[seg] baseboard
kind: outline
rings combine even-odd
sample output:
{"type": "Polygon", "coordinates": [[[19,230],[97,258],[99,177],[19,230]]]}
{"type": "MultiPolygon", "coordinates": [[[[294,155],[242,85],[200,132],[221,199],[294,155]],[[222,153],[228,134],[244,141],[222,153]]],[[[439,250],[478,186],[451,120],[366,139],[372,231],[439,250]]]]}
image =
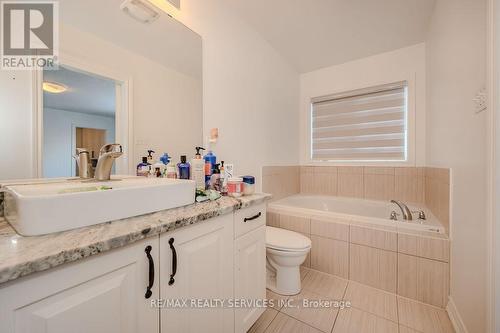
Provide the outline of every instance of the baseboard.
{"type": "Polygon", "coordinates": [[[446,310],[450,318],[450,320],[454,328],[456,333],[468,333],[468,331],[457,309],[452,297],[450,295],[448,304],[446,310]]]}

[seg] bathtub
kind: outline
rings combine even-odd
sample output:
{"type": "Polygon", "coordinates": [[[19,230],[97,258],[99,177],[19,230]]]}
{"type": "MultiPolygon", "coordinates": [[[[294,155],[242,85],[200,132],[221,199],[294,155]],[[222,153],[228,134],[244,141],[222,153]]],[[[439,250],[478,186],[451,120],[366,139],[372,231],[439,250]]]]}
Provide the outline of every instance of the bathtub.
{"type": "Polygon", "coordinates": [[[394,227],[400,230],[412,230],[439,233],[444,234],[446,230],[427,208],[408,204],[411,211],[418,211],[423,210],[426,216],[426,220],[418,220],[418,213],[413,213],[413,221],[407,221],[402,220],[401,212],[397,205],[393,204],[388,201],[380,201],[352,198],[329,196],[305,195],[294,195],[273,202],[268,205],[268,212],[280,213],[304,217],[324,219],[328,218],[344,220],[352,224],[364,224],[377,225],[387,227],[394,227]],[[393,210],[399,214],[398,221],[391,220],[390,215],[393,210]]]}

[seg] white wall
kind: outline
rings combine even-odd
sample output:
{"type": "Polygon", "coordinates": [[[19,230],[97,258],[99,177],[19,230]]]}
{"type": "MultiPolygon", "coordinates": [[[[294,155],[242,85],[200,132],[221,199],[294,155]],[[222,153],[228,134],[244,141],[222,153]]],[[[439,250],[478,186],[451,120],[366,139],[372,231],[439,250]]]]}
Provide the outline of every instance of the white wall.
{"type": "Polygon", "coordinates": [[[240,174],[252,174],[257,176],[260,182],[261,166],[275,164],[298,164],[298,115],[299,77],[297,72],[259,35],[231,12],[227,8],[222,1],[212,0],[183,0],[178,19],[203,37],[204,116],[204,132],[208,135],[210,128],[219,127],[220,141],[213,147],[218,158],[235,164],[235,173],[240,174]]]}
{"type": "Polygon", "coordinates": [[[27,71],[10,71],[0,70],[0,160],[0,180],[31,178],[35,176],[34,171],[32,121],[33,121],[31,91],[31,72],[27,71]]]}
{"type": "Polygon", "coordinates": [[[415,137],[412,141],[411,137],[409,143],[416,142],[415,146],[410,147],[412,151],[412,160],[410,165],[425,166],[425,119],[426,115],[425,80],[425,44],[421,43],[416,45],[326,68],[307,73],[301,75],[300,108],[300,164],[311,164],[310,157],[310,108],[311,98],[373,86],[405,80],[409,80],[409,112],[417,116],[410,121],[414,123],[413,133],[415,137]]]}
{"type": "Polygon", "coordinates": [[[486,332],[486,275],[487,271],[486,198],[486,113],[475,114],[472,99],[478,90],[485,85],[486,41],[486,0],[438,0],[428,33],[427,52],[428,79],[427,102],[427,162],[429,166],[452,167],[452,179],[451,236],[452,242],[451,271],[451,299],[455,304],[469,332],[486,332]]]}
{"type": "MultiPolygon", "coordinates": [[[[49,108],[45,108],[43,119],[43,177],[45,178],[74,176],[75,166],[72,157],[74,154],[75,136],[74,128],[78,127],[100,129],[106,130],[106,143],[113,143],[115,140],[115,118],[89,114],[49,108]]],[[[96,158],[98,153],[96,152],[96,158]]]]}

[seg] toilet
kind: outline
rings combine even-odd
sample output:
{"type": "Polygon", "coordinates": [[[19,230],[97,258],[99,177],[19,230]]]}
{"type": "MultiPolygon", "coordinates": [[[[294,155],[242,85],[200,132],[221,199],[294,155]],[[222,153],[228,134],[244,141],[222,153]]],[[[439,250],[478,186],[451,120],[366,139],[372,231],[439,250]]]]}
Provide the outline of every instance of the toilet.
{"type": "Polygon", "coordinates": [[[283,295],[295,295],[301,292],[300,266],[305,260],[311,248],[311,240],[307,237],[299,233],[279,228],[266,226],[266,248],[267,270],[267,288],[276,293],[283,295]]]}

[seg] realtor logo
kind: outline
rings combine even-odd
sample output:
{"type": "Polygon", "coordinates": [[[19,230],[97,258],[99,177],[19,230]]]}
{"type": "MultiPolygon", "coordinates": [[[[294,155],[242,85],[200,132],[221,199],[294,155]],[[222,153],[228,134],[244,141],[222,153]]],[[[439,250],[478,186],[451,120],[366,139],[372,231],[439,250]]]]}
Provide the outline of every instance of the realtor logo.
{"type": "Polygon", "coordinates": [[[1,61],[0,68],[5,69],[31,69],[36,68],[57,69],[58,43],[58,3],[51,1],[3,1],[1,4],[1,61]]]}

